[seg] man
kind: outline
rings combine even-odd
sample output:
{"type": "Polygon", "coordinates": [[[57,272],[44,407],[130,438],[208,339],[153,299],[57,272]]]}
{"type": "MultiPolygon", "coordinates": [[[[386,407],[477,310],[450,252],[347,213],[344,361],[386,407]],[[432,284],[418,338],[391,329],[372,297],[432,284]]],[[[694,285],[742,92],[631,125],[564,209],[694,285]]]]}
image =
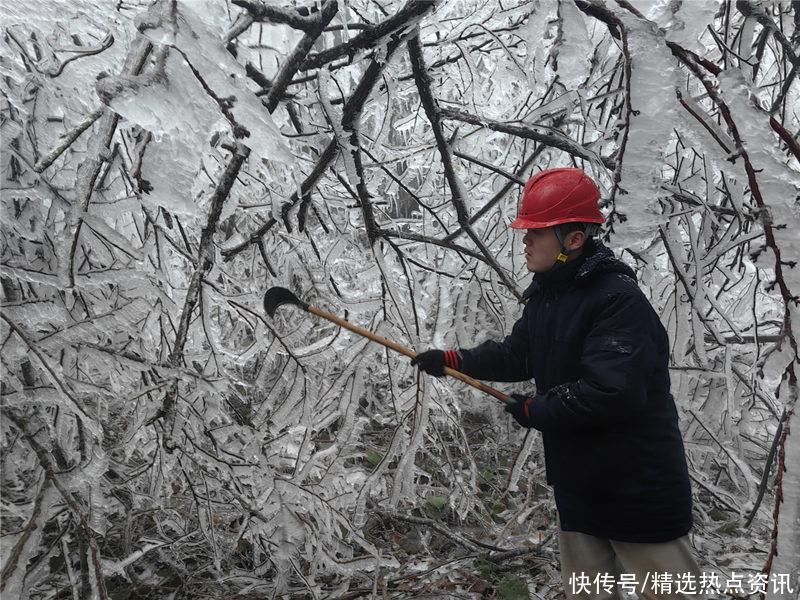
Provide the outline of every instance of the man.
{"type": "Polygon", "coordinates": [[[581,169],[561,168],[540,172],[525,185],[518,215],[510,227],[528,230],[523,239],[527,269],[536,275],[523,296],[524,312],[504,341],[487,341],[472,349],[424,351],[411,362],[429,374],[441,376],[445,365],[479,379],[498,381],[535,381],[535,392],[528,396],[514,394],[506,408],[521,426],[542,431],[548,485],[553,487],[559,516],[562,577],[567,598],[617,598],[632,582],[646,598],[689,598],[701,585],[687,534],[692,524],[690,484],[676,408],[670,392],[668,337],[661,322],[637,284],[634,272],[593,236],[604,218],[598,207],[599,187],[581,169]]]}

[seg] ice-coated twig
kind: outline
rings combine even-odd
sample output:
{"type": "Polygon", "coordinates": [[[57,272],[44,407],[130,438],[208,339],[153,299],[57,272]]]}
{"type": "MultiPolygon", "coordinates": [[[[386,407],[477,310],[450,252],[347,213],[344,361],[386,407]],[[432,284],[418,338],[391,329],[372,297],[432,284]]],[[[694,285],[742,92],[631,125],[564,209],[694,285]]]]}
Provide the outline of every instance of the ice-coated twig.
{"type": "Polygon", "coordinates": [[[15,425],[36,455],[42,468],[45,472],[46,477],[50,479],[79,525],[87,543],[87,559],[91,564],[89,575],[95,585],[97,593],[101,600],[109,600],[100,563],[96,532],[92,528],[89,523],[89,517],[72,492],[61,482],[52,458],[52,453],[36,440],[29,431],[23,418],[8,408],[4,406],[3,414],[15,425]]]}
{"type": "MultiPolygon", "coordinates": [[[[698,64],[686,53],[678,52],[676,55],[689,69],[702,84],[709,96],[718,108],[733,138],[737,152],[743,160],[751,194],[759,209],[764,210],[768,207],[764,200],[758,180],[757,173],[743,144],[738,127],[733,119],[729,106],[721,96],[713,84],[700,69],[698,64]]],[[[797,295],[790,290],[783,274],[784,266],[781,250],[776,241],[772,222],[763,218],[762,223],[767,245],[773,252],[775,259],[775,280],[780,290],[785,309],[784,314],[784,332],[788,338],[796,359],[798,358],[798,345],[792,326],[792,313],[790,306],[797,303],[797,295]]]]}
{"type": "Polygon", "coordinates": [[[35,342],[28,338],[27,334],[9,318],[5,312],[0,312],[0,317],[7,323],[9,327],[23,342],[36,357],[55,385],[80,416],[89,430],[96,434],[101,430],[92,417],[81,404],[65,381],[59,376],[51,365],[53,361],[42,353],[35,342]]]}
{"type": "Polygon", "coordinates": [[[102,108],[93,112],[74,128],[62,136],[62,141],[47,154],[39,159],[32,168],[35,172],[40,173],[46,169],[68,148],[79,138],[82,133],[92,126],[103,113],[102,108]]]}
{"type": "Polygon", "coordinates": [[[231,0],[233,4],[247,10],[252,19],[259,22],[269,22],[289,25],[291,28],[307,31],[315,26],[316,17],[309,14],[301,14],[300,9],[288,8],[280,8],[263,0],[231,0]]]}
{"type": "MultiPolygon", "coordinates": [[[[288,219],[289,213],[296,204],[310,194],[325,171],[335,158],[337,150],[337,143],[335,139],[331,139],[317,160],[311,172],[300,185],[300,195],[296,192],[283,204],[280,210],[282,218],[287,229],[291,230],[288,219]]],[[[379,78],[383,70],[383,64],[374,59],[372,59],[357,87],[350,97],[345,103],[342,110],[342,122],[352,122],[359,115],[379,78]]],[[[229,260],[260,240],[278,221],[272,216],[244,241],[223,251],[222,255],[229,260]]],[[[402,38],[394,38],[387,45],[386,52],[389,57],[402,42],[402,38]]]]}
{"type": "MultiPolygon", "coordinates": [[[[431,519],[419,517],[394,511],[379,510],[374,513],[390,520],[404,521],[411,524],[420,525],[433,530],[468,550],[476,551],[482,543],[474,542],[459,534],[454,532],[437,522],[431,519]]],[[[495,550],[495,547],[490,548],[495,550]]]]}
{"type": "MultiPolygon", "coordinates": [[[[50,489],[51,481],[50,477],[46,474],[44,480],[40,486],[28,521],[23,528],[12,548],[7,553],[0,578],[0,591],[4,590],[9,580],[17,569],[18,563],[27,543],[35,529],[42,526],[39,520],[42,509],[43,502],[46,494],[50,489]]],[[[25,567],[27,561],[23,561],[22,567],[25,567]]]]}
{"type": "Polygon", "coordinates": [[[305,34],[284,62],[269,89],[267,96],[263,101],[270,114],[274,111],[292,79],[299,69],[302,61],[307,56],[317,39],[336,14],[338,9],[337,0],[325,0],[319,15],[311,27],[307,29],[305,34]]]}
{"type": "Polygon", "coordinates": [[[370,195],[366,187],[361,156],[359,133],[356,125],[357,121],[356,115],[350,115],[347,120],[338,115],[326,96],[325,82],[330,80],[330,76],[320,72],[319,96],[323,111],[334,133],[334,138],[343,160],[349,189],[355,188],[355,198],[361,209],[368,241],[371,249],[377,239],[378,228],[370,195]]]}
{"type": "MultiPolygon", "coordinates": [[[[210,201],[205,225],[202,230],[198,251],[197,261],[186,296],[180,318],[175,340],[168,359],[170,366],[176,368],[181,366],[184,348],[187,340],[192,315],[199,300],[201,281],[213,264],[214,258],[213,237],[216,231],[223,205],[228,198],[240,170],[250,153],[250,148],[237,142],[231,158],[219,180],[210,201]]],[[[178,389],[178,383],[176,379],[166,392],[158,417],[164,417],[165,427],[164,445],[167,449],[171,448],[173,431],[176,417],[178,389]]]]}
{"type": "Polygon", "coordinates": [[[736,9],[746,17],[754,17],[766,30],[770,31],[782,47],[789,62],[795,65],[800,64],[800,58],[795,53],[791,42],[770,16],[762,5],[753,3],[749,0],[736,0],[736,9]]]}
{"type": "Polygon", "coordinates": [[[385,229],[381,229],[377,231],[380,237],[401,239],[416,242],[435,245],[469,256],[489,265],[484,255],[468,248],[448,241],[406,231],[396,231],[385,229]]]}
{"type": "Polygon", "coordinates": [[[234,23],[229,31],[225,35],[223,39],[227,43],[232,41],[247,30],[255,21],[251,13],[247,13],[245,14],[241,14],[234,23]]]}
{"type": "Polygon", "coordinates": [[[610,169],[614,168],[616,163],[614,159],[600,156],[593,151],[578,143],[554,128],[531,125],[506,123],[478,116],[459,109],[449,108],[438,108],[442,119],[455,120],[487,128],[501,133],[505,133],[526,139],[530,139],[561,150],[573,156],[584,159],[595,164],[601,164],[610,169]]]}
{"type": "Polygon", "coordinates": [[[608,219],[612,232],[614,218],[617,214],[615,202],[616,195],[620,190],[620,182],[622,178],[623,161],[631,126],[631,118],[633,114],[631,85],[632,79],[632,61],[629,46],[628,33],[622,22],[618,21],[618,28],[622,42],[624,77],[624,115],[621,139],[615,157],[616,164],[613,171],[612,180],[612,188],[607,201],[611,208],[611,213],[608,219]]]}
{"type": "Polygon", "coordinates": [[[758,494],[755,502],[745,522],[744,527],[749,528],[757,513],[766,491],[770,476],[772,472],[772,467],[778,448],[779,443],[783,436],[783,430],[787,415],[784,409],[784,413],[779,420],[778,426],[768,453],[758,490],[758,494]]]}
{"type": "MultiPolygon", "coordinates": [[[[108,108],[104,108],[103,113],[99,120],[99,131],[94,137],[94,143],[90,151],[90,155],[79,168],[76,186],[76,200],[73,204],[71,215],[73,226],[70,232],[71,238],[67,257],[61,259],[68,261],[62,268],[66,279],[65,283],[68,288],[74,287],[74,262],[83,220],[83,214],[87,212],[94,190],[95,184],[106,162],[113,137],[119,121],[119,116],[108,108]]],[[[137,76],[143,68],[152,46],[144,37],[139,37],[128,55],[123,71],[123,76],[137,76]]]]}
{"type": "Polygon", "coordinates": [[[698,104],[689,98],[684,98],[683,94],[680,90],[676,90],[676,95],[680,103],[686,110],[691,115],[702,125],[727,154],[730,154],[733,142],[725,132],[721,130],[717,124],[711,120],[706,118],[698,104]]]}
{"type": "Polygon", "coordinates": [[[417,87],[424,110],[433,130],[446,178],[450,187],[452,204],[456,210],[459,223],[484,257],[486,261],[495,271],[508,289],[517,297],[521,299],[521,294],[517,287],[492,255],[484,243],[474,231],[469,223],[469,216],[463,195],[464,187],[455,171],[451,149],[444,135],[441,124],[442,116],[442,111],[436,103],[431,90],[431,81],[426,69],[418,35],[414,35],[407,44],[417,87]]]}
{"type": "Polygon", "coordinates": [[[409,0],[398,12],[377,24],[363,30],[347,42],[307,57],[300,66],[300,70],[307,70],[319,68],[337,58],[345,56],[351,56],[360,50],[365,50],[375,46],[383,39],[409,29],[427,12],[435,6],[436,0],[409,0]]]}
{"type": "MultiPolygon", "coordinates": [[[[487,203],[473,214],[468,221],[471,226],[480,219],[503,199],[515,183],[509,179],[487,203]]],[[[528,174],[528,170],[535,161],[548,146],[540,143],[536,148],[523,162],[517,170],[516,177],[520,179],[528,174]]],[[[459,228],[441,240],[448,243],[464,233],[463,228],[459,228]]]]}
{"type": "Polygon", "coordinates": [[[48,64],[46,69],[40,69],[41,60],[37,60],[30,56],[23,43],[19,41],[11,28],[7,28],[6,32],[9,38],[12,39],[19,48],[27,62],[38,72],[53,78],[58,77],[63,71],[67,64],[75,60],[88,56],[96,55],[108,49],[115,41],[113,35],[108,31],[98,46],[71,50],[73,55],[64,60],[59,60],[56,65],[48,64]]]}
{"type": "Polygon", "coordinates": [[[467,161],[478,165],[499,175],[520,186],[524,186],[526,182],[517,176],[504,170],[503,169],[476,157],[470,155],[454,149],[454,155],[467,161]]]}
{"type": "MultiPolygon", "coordinates": [[[[755,481],[756,477],[748,465],[739,457],[734,455],[728,447],[720,441],[716,434],[707,426],[696,412],[690,409],[689,413],[701,427],[706,432],[733,464],[737,467],[742,474],[746,487],[747,496],[753,501],[755,500],[754,495],[756,491],[751,485],[751,482],[755,481]]],[[[732,481],[735,485],[736,481],[731,477],[732,481]]]]}
{"type": "Polygon", "coordinates": [[[800,162],[800,145],[796,139],[788,132],[782,124],[773,117],[770,117],[770,125],[775,132],[779,135],[781,139],[787,146],[794,156],[796,160],[800,162]]]}

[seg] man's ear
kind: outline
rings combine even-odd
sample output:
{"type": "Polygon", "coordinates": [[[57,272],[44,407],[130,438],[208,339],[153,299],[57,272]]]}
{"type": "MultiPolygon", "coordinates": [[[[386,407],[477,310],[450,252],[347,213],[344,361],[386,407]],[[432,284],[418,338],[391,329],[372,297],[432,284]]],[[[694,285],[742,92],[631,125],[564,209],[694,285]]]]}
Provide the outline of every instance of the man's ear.
{"type": "Polygon", "coordinates": [[[574,231],[569,234],[566,240],[566,248],[571,251],[581,249],[584,245],[587,239],[585,232],[581,231],[574,231]]]}

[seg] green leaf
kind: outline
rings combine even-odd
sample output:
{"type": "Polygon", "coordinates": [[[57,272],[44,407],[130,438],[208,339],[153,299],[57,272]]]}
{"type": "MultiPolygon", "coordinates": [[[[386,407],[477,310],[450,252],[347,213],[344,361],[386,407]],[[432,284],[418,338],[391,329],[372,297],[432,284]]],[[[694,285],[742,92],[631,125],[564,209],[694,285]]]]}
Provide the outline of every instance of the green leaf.
{"type": "Polygon", "coordinates": [[[448,505],[448,498],[444,496],[430,496],[425,499],[432,507],[440,510],[444,508],[448,505]]]}
{"type": "Polygon", "coordinates": [[[732,534],[736,532],[739,526],[739,519],[734,519],[725,523],[719,527],[715,530],[717,533],[724,534],[732,534]]]}
{"type": "Polygon", "coordinates": [[[424,510],[430,517],[435,519],[440,518],[448,506],[448,498],[445,496],[428,496],[425,500],[424,510]]]}
{"type": "Polygon", "coordinates": [[[366,459],[369,464],[375,467],[383,460],[384,455],[374,450],[368,450],[366,454],[366,459]]]}
{"type": "Polygon", "coordinates": [[[522,578],[511,575],[506,575],[501,581],[497,587],[497,598],[504,600],[528,600],[529,596],[528,585],[522,578]]]}

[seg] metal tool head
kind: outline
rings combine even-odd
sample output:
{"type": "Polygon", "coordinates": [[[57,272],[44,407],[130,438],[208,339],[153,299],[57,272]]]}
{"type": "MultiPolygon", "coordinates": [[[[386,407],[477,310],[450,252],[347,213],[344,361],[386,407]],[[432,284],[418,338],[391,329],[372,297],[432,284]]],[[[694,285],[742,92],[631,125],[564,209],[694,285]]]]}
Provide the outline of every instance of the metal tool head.
{"type": "Polygon", "coordinates": [[[309,306],[308,304],[300,300],[294,293],[287,289],[282,287],[277,286],[269,289],[265,292],[263,302],[265,311],[270,317],[274,317],[275,312],[280,305],[289,304],[293,304],[307,311],[309,306]]]}

